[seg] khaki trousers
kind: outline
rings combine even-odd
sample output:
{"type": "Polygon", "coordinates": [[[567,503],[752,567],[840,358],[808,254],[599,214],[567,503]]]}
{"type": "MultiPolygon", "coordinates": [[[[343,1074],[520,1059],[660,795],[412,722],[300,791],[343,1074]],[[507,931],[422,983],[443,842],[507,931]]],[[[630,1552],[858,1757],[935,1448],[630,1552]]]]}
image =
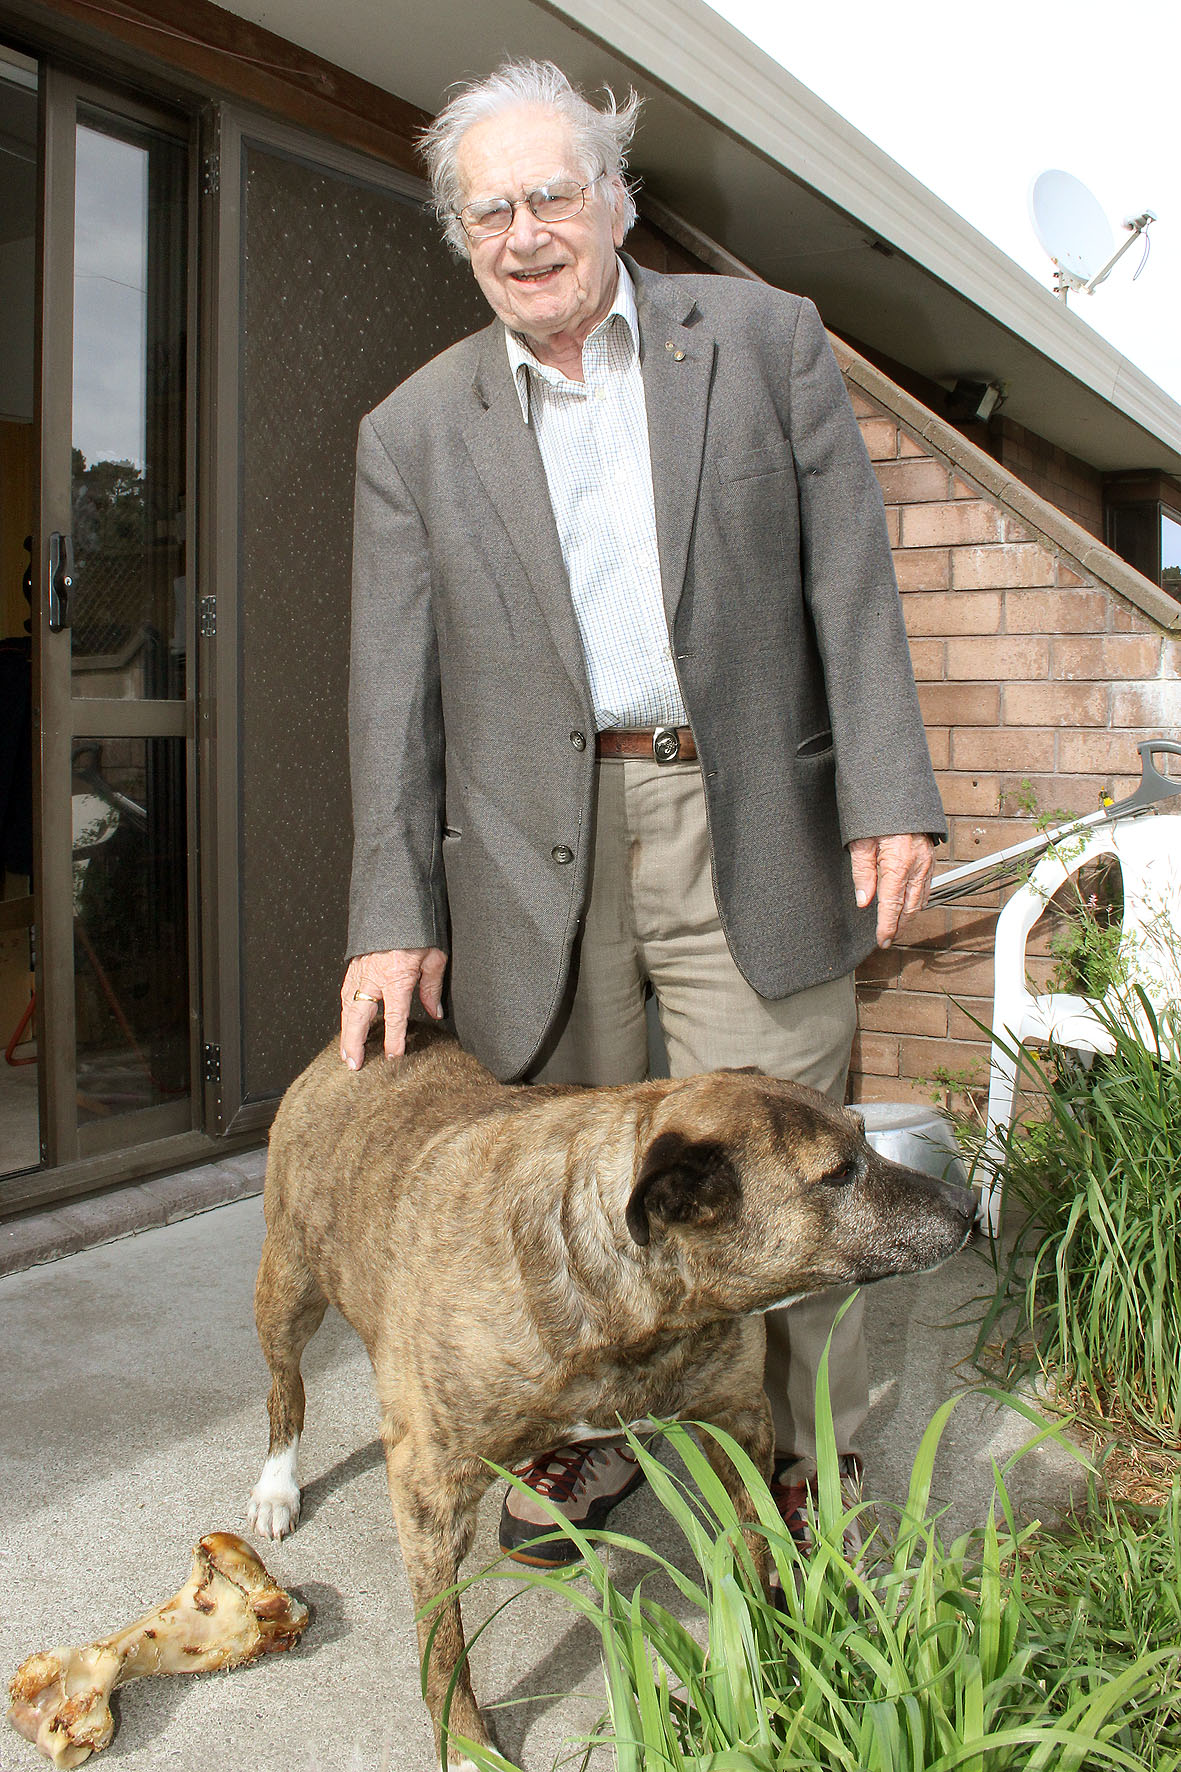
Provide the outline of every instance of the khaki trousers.
{"type": "MultiPolygon", "coordinates": [[[[601,1085],[642,1080],[648,1073],[647,991],[653,992],[673,1077],[746,1064],[811,1085],[841,1103],[856,1020],[853,976],[842,977],[777,1002],[764,999],[741,976],[729,952],[714,897],[704,795],[699,766],[603,758],[597,765],[596,829],[591,891],[565,1007],[530,1079],[601,1085]]],[[[802,1469],[815,1467],[815,1386],[819,1363],[837,1309],[849,1294],[835,1289],[767,1315],[766,1385],[774,1420],[777,1456],[797,1460],[802,1469]]],[[[860,1298],[847,1311],[834,1335],[830,1357],[830,1382],[838,1453],[854,1453],[869,1404],[860,1298]]]]}

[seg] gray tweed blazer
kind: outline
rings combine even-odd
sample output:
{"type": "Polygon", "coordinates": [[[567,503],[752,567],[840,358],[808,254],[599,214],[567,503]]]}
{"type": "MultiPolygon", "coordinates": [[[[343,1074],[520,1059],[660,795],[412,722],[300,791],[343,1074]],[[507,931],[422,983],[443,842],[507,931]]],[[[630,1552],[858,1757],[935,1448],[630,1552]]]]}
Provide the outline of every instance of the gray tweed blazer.
{"type": "MultiPolygon", "coordinates": [[[[945,830],[915,692],[880,493],[820,318],[810,301],[758,283],[706,275],[662,277],[628,263],[637,291],[663,593],[676,664],[703,767],[717,904],[735,962],[757,991],[775,999],[848,972],[874,948],[875,913],[856,909],[845,845],[854,837],[945,830]]],[[[348,953],[434,945],[450,951],[451,1006],[462,1042],[504,1079],[524,1073],[557,1013],[588,890],[594,798],[593,720],[579,637],[535,433],[522,420],[498,320],[421,368],[361,422],[357,470],[350,724],[355,838],[348,953]]]]}

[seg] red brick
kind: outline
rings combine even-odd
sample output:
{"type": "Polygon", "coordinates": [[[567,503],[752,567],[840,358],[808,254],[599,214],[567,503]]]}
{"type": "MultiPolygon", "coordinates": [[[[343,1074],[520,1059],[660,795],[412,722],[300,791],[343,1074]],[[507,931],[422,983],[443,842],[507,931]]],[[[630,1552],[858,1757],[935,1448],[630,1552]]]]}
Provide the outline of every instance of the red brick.
{"type": "MultiPolygon", "coordinates": [[[[950,583],[950,558],[947,550],[896,549],[893,560],[899,588],[904,593],[948,590],[950,583]]],[[[896,507],[890,507],[895,517],[899,514],[896,507]]]]}
{"type": "Polygon", "coordinates": [[[991,954],[994,948],[996,915],[999,909],[999,893],[980,893],[974,901],[950,907],[953,921],[953,946],[962,951],[973,951],[991,954]]]}
{"type": "Polygon", "coordinates": [[[899,1069],[899,1042],[897,1038],[869,1031],[858,1033],[853,1043],[851,1063],[862,1073],[884,1076],[897,1076],[899,1069]]]}
{"type": "Polygon", "coordinates": [[[862,1030],[925,1035],[935,1037],[946,1036],[948,1025],[947,999],[940,993],[915,992],[895,990],[881,995],[871,1001],[862,999],[859,1004],[859,1019],[862,1030]]]}
{"type": "Polygon", "coordinates": [[[911,641],[909,648],[914,675],[918,681],[942,680],[946,673],[945,642],[940,639],[920,639],[911,641]]]}
{"type": "Polygon", "coordinates": [[[968,499],[980,499],[982,495],[980,487],[971,484],[957,475],[953,475],[951,496],[957,500],[968,499]]]}
{"type": "Polygon", "coordinates": [[[996,725],[999,716],[1000,688],[993,684],[924,684],[920,689],[919,696],[924,722],[930,725],[996,725]]]}
{"type": "Polygon", "coordinates": [[[1036,835],[1029,821],[1007,820],[997,817],[973,819],[959,818],[952,821],[951,842],[952,853],[956,860],[965,864],[985,861],[1005,849],[1027,841],[1036,835]]]}
{"type": "MultiPolygon", "coordinates": [[[[1139,736],[1126,732],[1095,732],[1070,733],[1063,731],[1059,737],[1059,765],[1064,771],[1093,776],[1101,785],[1110,786],[1117,798],[1122,797],[1124,787],[1140,779],[1139,759],[1136,747],[1139,736]]],[[[1093,798],[1086,811],[1094,810],[1096,802],[1093,798]]]]}
{"type": "Polygon", "coordinates": [[[1054,766],[1055,736],[1053,731],[1028,729],[1012,730],[962,727],[952,731],[952,762],[955,769],[1008,770],[1028,768],[1032,770],[1048,770],[1054,766]]]}
{"type": "Polygon", "coordinates": [[[991,1029],[992,1009],[992,996],[982,997],[963,997],[949,1002],[949,1036],[962,1041],[987,1045],[987,1036],[976,1026],[971,1017],[975,1017],[991,1029]]]}
{"type": "MultiPolygon", "coordinates": [[[[926,952],[943,951],[960,945],[958,930],[964,920],[964,914],[959,908],[943,904],[930,904],[923,910],[905,919],[903,926],[903,934],[906,946],[911,949],[926,952]]],[[[938,851],[944,872],[954,861],[949,845],[941,845],[938,851]]]]}
{"type": "Polygon", "coordinates": [[[1020,520],[1006,513],[1004,514],[1002,529],[1002,537],[1005,542],[1012,543],[1028,543],[1034,540],[1033,532],[1020,520]]]}
{"type": "Polygon", "coordinates": [[[896,550],[899,546],[900,540],[900,509],[896,506],[887,506],[885,512],[888,541],[891,548],[896,550]]]}
{"type": "Polygon", "coordinates": [[[1054,635],[1068,633],[1103,633],[1110,601],[1104,594],[1096,590],[1068,591],[1047,588],[1031,590],[1008,590],[1004,597],[1005,631],[1054,635]]]}
{"type": "Polygon", "coordinates": [[[862,1076],[853,1070],[851,1077],[853,1086],[850,1098],[852,1104],[882,1102],[899,1102],[930,1106],[932,1099],[932,1089],[929,1083],[916,1081],[909,1078],[883,1078],[870,1075],[862,1076]]]}
{"type": "Polygon", "coordinates": [[[1090,582],[1079,575],[1059,559],[1057,563],[1057,584],[1061,587],[1072,587],[1083,586],[1090,582]]]}
{"type": "Polygon", "coordinates": [[[1181,724],[1181,683],[1173,678],[1140,685],[1115,685],[1112,691],[1111,725],[1118,728],[1139,727],[1151,728],[1165,736],[1171,736],[1181,724]]]}
{"type": "Polygon", "coordinates": [[[944,592],[924,593],[916,591],[908,594],[905,606],[907,628],[912,634],[989,635],[1000,633],[1002,601],[999,593],[944,592]]]}
{"type": "Polygon", "coordinates": [[[947,1039],[903,1038],[899,1044],[899,1075],[918,1078],[928,1077],[934,1080],[936,1069],[944,1069],[956,1075],[968,1070],[970,1084],[983,1085],[988,1072],[980,1066],[980,1050],[973,1044],[947,1039]]]}
{"type": "Polygon", "coordinates": [[[1006,686],[1003,701],[1003,722],[1009,726],[1106,726],[1108,689],[1099,684],[1019,683],[1006,686]]]}
{"type": "Polygon", "coordinates": [[[999,777],[985,773],[965,772],[953,772],[942,776],[938,785],[945,810],[949,815],[960,814],[968,816],[985,817],[996,815],[1001,784],[999,777]]]}
{"type": "MultiPolygon", "coordinates": [[[[951,941],[952,915],[948,907],[940,905],[931,905],[903,919],[901,940],[906,947],[947,945],[951,941]]],[[[938,852],[942,855],[946,854],[945,846],[941,845],[938,852]]]]}
{"type": "Polygon", "coordinates": [[[949,767],[950,761],[950,736],[947,730],[928,726],[926,733],[927,742],[933,768],[937,771],[949,767]]]}
{"type": "Polygon", "coordinates": [[[891,418],[863,418],[860,423],[862,437],[872,461],[894,460],[898,453],[898,438],[897,425],[891,418]]]}
{"type": "Polygon", "coordinates": [[[900,428],[899,433],[899,452],[902,457],[909,458],[924,456],[930,458],[930,452],[924,445],[900,428]]]}
{"type": "Polygon", "coordinates": [[[1044,638],[1019,636],[995,639],[985,638],[951,639],[946,644],[946,673],[949,680],[957,681],[984,680],[993,681],[1042,680],[1050,673],[1050,643],[1044,638]]]}
{"type": "Polygon", "coordinates": [[[1156,677],[1161,657],[1161,641],[1150,636],[1105,636],[1054,640],[1052,648],[1052,676],[1067,680],[1147,679],[1156,677]]]}
{"type": "Polygon", "coordinates": [[[1036,544],[1006,543],[991,547],[962,547],[955,550],[952,561],[952,585],[958,589],[1029,587],[1052,584],[1054,565],[1052,557],[1036,544]]]}
{"type": "Polygon", "coordinates": [[[906,507],[902,514],[902,541],[908,547],[958,545],[999,541],[1001,534],[1001,514],[997,508],[983,501],[974,500],[957,503],[921,504],[906,507]]]}
{"type": "Polygon", "coordinates": [[[1110,626],[1112,631],[1120,633],[1143,633],[1153,631],[1149,622],[1137,608],[1113,596],[1110,607],[1110,626]]]}
{"type": "Polygon", "coordinates": [[[1005,782],[1001,800],[1001,811],[1024,825],[1026,835],[1035,836],[1034,820],[1043,817],[1059,823],[1097,809],[1099,792],[1105,779],[1098,774],[1071,774],[1062,762],[1063,739],[1059,738],[1059,773],[1043,777],[1034,772],[1024,773],[1005,782]],[[1032,818],[1027,808],[1029,794],[1033,795],[1034,813],[1032,818]]]}
{"type": "Polygon", "coordinates": [[[899,973],[900,988],[908,990],[946,990],[955,997],[988,994],[992,988],[992,960],[990,955],[951,950],[946,952],[934,951],[909,955],[899,973]]]}
{"type": "Polygon", "coordinates": [[[875,464],[875,469],[885,503],[909,506],[946,500],[948,489],[948,473],[943,463],[928,457],[920,457],[893,462],[875,464]]]}
{"type": "Polygon", "coordinates": [[[864,983],[880,987],[891,985],[901,974],[904,964],[902,950],[891,948],[886,950],[875,949],[857,969],[856,976],[859,984],[864,983]]]}
{"type": "Polygon", "coordinates": [[[883,409],[873,401],[860,389],[853,384],[847,383],[847,390],[853,410],[859,419],[865,418],[872,419],[882,416],[883,409]]]}

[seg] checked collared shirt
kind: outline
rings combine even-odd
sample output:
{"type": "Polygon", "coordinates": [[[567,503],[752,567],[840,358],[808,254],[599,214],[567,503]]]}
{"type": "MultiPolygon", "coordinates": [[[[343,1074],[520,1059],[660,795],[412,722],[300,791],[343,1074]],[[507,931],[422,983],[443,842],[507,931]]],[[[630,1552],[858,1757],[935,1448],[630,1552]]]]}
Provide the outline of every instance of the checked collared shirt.
{"type": "Polygon", "coordinates": [[[639,327],[634,288],[622,262],[613,307],[583,345],[583,383],[539,362],[519,336],[506,328],[507,349],[524,420],[535,428],[581,637],[597,729],[688,723],[673,663],[662,595],[645,402],[639,355],[639,327]]]}

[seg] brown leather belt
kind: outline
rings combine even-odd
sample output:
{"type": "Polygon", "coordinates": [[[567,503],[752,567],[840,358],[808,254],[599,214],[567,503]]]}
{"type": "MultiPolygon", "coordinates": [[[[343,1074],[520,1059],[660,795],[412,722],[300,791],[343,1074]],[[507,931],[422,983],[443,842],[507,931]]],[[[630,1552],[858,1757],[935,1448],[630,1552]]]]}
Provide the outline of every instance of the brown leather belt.
{"type": "Polygon", "coordinates": [[[614,728],[599,732],[596,736],[596,756],[610,758],[644,759],[662,764],[697,761],[697,752],[692,731],[688,726],[658,726],[653,728],[636,729],[614,728]]]}

